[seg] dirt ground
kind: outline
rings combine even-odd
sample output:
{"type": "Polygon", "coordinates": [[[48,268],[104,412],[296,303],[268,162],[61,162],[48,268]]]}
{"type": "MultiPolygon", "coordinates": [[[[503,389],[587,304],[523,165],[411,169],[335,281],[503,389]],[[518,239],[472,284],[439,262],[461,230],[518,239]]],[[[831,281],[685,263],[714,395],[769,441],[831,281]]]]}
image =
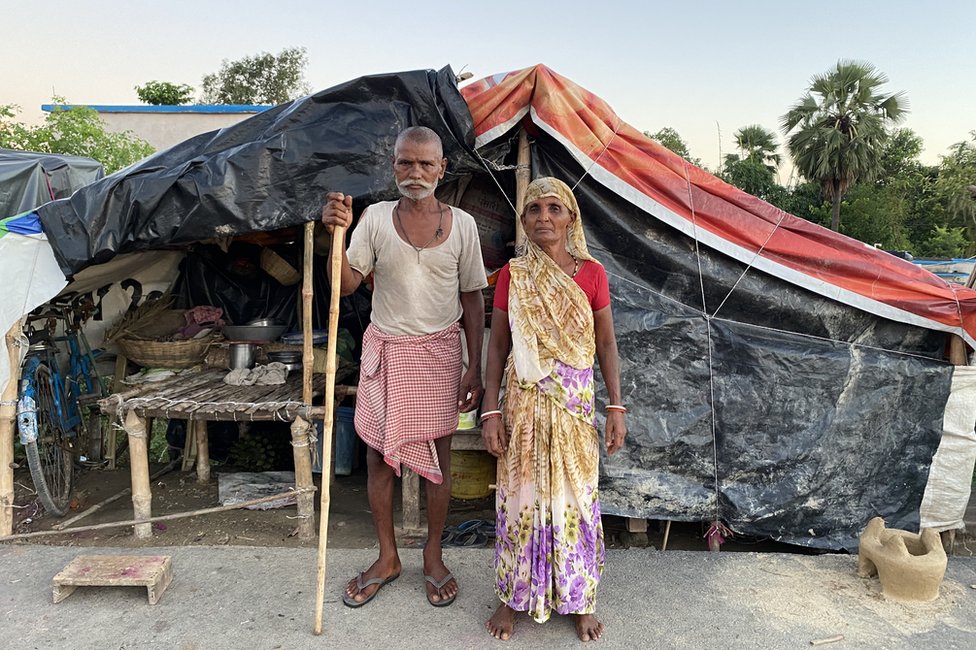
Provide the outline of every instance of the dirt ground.
{"type": "MultiPolygon", "coordinates": [[[[297,536],[296,508],[292,506],[269,510],[233,510],[155,523],[151,540],[135,539],[129,526],[32,538],[29,543],[83,546],[138,547],[197,545],[209,546],[234,545],[273,547],[316,547],[317,539],[303,540],[297,536]]],[[[25,467],[15,471],[16,493],[15,533],[51,530],[55,525],[128,488],[131,479],[128,469],[82,471],[76,477],[71,513],[60,519],[47,515],[34,496],[31,478],[25,467]]],[[[351,476],[338,476],[331,488],[329,548],[364,549],[376,546],[366,491],[366,470],[359,468],[351,476]]],[[[235,469],[223,466],[213,468],[211,481],[205,485],[198,484],[194,471],[182,472],[178,467],[153,481],[152,514],[161,515],[187,512],[219,505],[216,474],[235,469]]],[[[646,535],[627,533],[625,519],[613,516],[604,516],[607,547],[651,546],[661,549],[665,522],[650,521],[646,535]]],[[[474,519],[494,522],[494,497],[477,500],[452,500],[447,523],[449,527],[474,519]]],[[[707,551],[704,524],[673,522],[667,549],[707,551]]],[[[723,551],[767,552],[815,554],[819,551],[769,541],[732,538],[721,547],[723,551]]],[[[127,520],[133,518],[131,498],[125,495],[72,525],[72,527],[127,520]]],[[[967,557],[976,555],[976,538],[958,536],[954,553],[967,557]]],[[[424,540],[416,536],[398,535],[400,547],[420,547],[424,540]]],[[[150,474],[158,472],[165,465],[151,465],[150,474]]],[[[397,489],[396,507],[399,512],[399,493],[397,489]]],[[[316,492],[315,500],[317,510],[320,497],[316,492]]],[[[321,475],[315,474],[317,487],[321,475]]]]}

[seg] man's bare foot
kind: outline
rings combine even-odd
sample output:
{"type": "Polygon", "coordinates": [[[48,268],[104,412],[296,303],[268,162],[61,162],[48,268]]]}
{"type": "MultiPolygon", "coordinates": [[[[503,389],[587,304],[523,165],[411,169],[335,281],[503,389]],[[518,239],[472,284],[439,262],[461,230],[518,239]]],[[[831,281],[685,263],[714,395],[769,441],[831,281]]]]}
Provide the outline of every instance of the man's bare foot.
{"type": "MultiPolygon", "coordinates": [[[[362,575],[363,582],[376,578],[387,580],[399,575],[402,567],[398,556],[388,560],[381,558],[376,560],[362,575]]],[[[349,581],[345,589],[345,594],[351,599],[358,603],[362,603],[368,599],[381,588],[382,584],[370,584],[360,591],[357,585],[358,575],[349,581]]]]}
{"type": "MultiPolygon", "coordinates": [[[[440,583],[450,572],[442,560],[441,546],[432,547],[428,544],[425,548],[423,554],[423,572],[425,576],[430,576],[435,582],[440,583]]],[[[428,599],[431,604],[448,603],[455,598],[459,590],[458,582],[453,577],[439,589],[426,579],[424,583],[428,599]]]]}
{"type": "Polygon", "coordinates": [[[604,630],[603,624],[592,614],[583,614],[579,615],[575,615],[575,625],[578,637],[582,641],[596,640],[600,638],[604,630]]]}
{"type": "Polygon", "coordinates": [[[485,626],[489,633],[495,638],[501,640],[506,640],[510,639],[514,630],[515,616],[515,611],[504,603],[499,605],[492,617],[486,622],[485,626]]]}

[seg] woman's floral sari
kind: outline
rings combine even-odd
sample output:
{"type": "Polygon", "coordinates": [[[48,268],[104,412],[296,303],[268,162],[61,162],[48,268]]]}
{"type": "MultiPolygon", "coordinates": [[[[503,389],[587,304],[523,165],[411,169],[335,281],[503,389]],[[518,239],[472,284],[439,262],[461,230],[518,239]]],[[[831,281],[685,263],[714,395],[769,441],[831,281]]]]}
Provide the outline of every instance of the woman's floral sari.
{"type": "Polygon", "coordinates": [[[583,290],[534,244],[528,243],[526,253],[510,262],[509,317],[514,345],[505,370],[504,423],[510,438],[508,451],[498,462],[496,565],[496,592],[502,602],[517,611],[527,611],[538,623],[547,620],[553,611],[563,615],[594,613],[596,590],[604,565],[604,544],[598,497],[598,435],[593,423],[593,365],[595,346],[592,309],[583,290]]]}

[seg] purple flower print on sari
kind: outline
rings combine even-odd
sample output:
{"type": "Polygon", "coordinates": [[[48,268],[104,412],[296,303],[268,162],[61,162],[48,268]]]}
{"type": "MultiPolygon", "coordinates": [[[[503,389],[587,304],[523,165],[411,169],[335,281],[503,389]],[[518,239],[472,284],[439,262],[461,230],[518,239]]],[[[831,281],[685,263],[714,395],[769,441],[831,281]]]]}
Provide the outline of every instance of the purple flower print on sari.
{"type": "Polygon", "coordinates": [[[590,424],[594,422],[594,376],[592,367],[581,369],[575,368],[555,359],[552,373],[538,382],[538,388],[542,393],[547,395],[568,411],[574,416],[590,424]]]}

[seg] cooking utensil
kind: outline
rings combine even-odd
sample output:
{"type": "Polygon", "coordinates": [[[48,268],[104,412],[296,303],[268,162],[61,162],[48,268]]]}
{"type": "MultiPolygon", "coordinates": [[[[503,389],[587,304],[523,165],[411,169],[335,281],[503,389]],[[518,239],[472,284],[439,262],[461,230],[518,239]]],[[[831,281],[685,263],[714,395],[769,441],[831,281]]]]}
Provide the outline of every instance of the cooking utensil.
{"type": "Polygon", "coordinates": [[[257,346],[251,343],[232,343],[229,347],[229,366],[231,369],[250,368],[254,365],[256,350],[257,346]]]}
{"type": "Polygon", "coordinates": [[[226,325],[222,327],[223,334],[229,341],[246,342],[265,342],[272,341],[280,337],[286,330],[288,326],[280,325],[269,326],[267,325],[255,325],[235,326],[226,325]]]}

